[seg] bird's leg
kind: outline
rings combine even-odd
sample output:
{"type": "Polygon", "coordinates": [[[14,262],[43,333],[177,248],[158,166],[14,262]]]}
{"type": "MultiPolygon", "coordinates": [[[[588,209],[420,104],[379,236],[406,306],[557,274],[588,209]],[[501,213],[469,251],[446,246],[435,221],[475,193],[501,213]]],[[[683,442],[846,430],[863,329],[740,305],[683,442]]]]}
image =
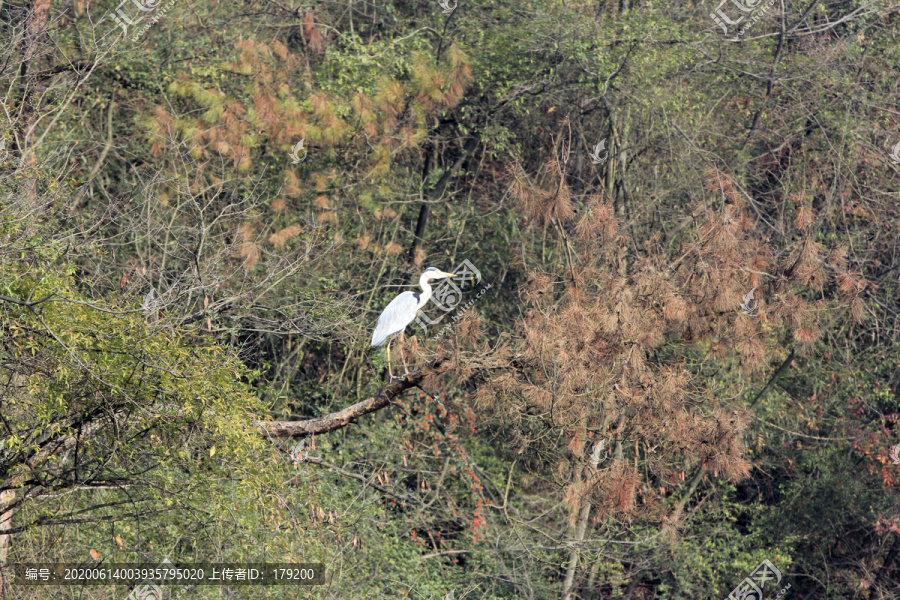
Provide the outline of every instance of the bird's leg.
{"type": "Polygon", "coordinates": [[[408,367],[406,363],[403,349],[405,340],[405,335],[401,334],[400,348],[401,360],[405,371],[405,375],[409,375],[409,371],[408,367]]]}
{"type": "Polygon", "coordinates": [[[393,377],[391,369],[390,352],[390,347],[391,341],[389,338],[387,345],[387,358],[389,375],[390,379],[389,381],[393,381],[393,377]]]}

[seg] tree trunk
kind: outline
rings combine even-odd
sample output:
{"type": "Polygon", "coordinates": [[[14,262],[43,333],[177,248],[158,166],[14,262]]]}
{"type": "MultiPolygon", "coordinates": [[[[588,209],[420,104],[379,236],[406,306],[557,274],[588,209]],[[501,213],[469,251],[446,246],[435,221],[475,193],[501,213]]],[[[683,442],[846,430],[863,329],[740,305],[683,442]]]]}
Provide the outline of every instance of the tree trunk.
{"type": "MultiPolygon", "coordinates": [[[[37,88],[40,83],[39,71],[40,65],[48,51],[49,43],[46,38],[51,0],[33,0],[26,19],[22,58],[19,68],[19,116],[14,144],[15,153],[20,160],[20,167],[33,166],[36,161],[34,150],[31,146],[38,120],[37,105],[40,97],[37,88]]],[[[32,197],[36,196],[37,181],[33,173],[28,173],[25,183],[25,192],[32,197]]]]}
{"type": "Polygon", "coordinates": [[[5,510],[5,507],[11,505],[14,500],[16,495],[14,490],[7,490],[0,493],[0,599],[3,599],[4,582],[3,573],[6,565],[8,553],[10,545],[11,536],[5,532],[11,529],[12,514],[12,510],[5,510]]]}
{"type": "MultiPolygon", "coordinates": [[[[411,261],[415,260],[416,252],[423,242],[430,210],[431,203],[435,202],[440,199],[450,179],[461,166],[465,160],[474,150],[480,140],[480,135],[475,133],[467,142],[461,154],[457,160],[442,176],[423,202],[420,208],[415,231],[413,243],[410,248],[409,255],[411,261]]],[[[426,177],[428,173],[423,173],[426,177]]]]}
{"type": "MultiPolygon", "coordinates": [[[[872,585],[868,600],[875,600],[875,595],[883,579],[900,551],[900,536],[894,533],[894,540],[881,568],[878,573],[872,585]]],[[[879,593],[881,598],[885,597],[883,593],[879,593]]]]}
{"type": "MultiPolygon", "coordinates": [[[[581,499],[581,506],[578,518],[575,524],[573,533],[575,543],[570,551],[566,573],[563,583],[562,590],[562,600],[573,600],[573,594],[575,575],[577,568],[580,544],[584,539],[587,528],[591,506],[590,500],[586,497],[581,499]]],[[[590,464],[593,469],[596,469],[600,459],[600,452],[605,442],[602,440],[594,445],[591,456],[590,464]]],[[[589,476],[590,470],[585,468],[584,476],[589,476]]]]}

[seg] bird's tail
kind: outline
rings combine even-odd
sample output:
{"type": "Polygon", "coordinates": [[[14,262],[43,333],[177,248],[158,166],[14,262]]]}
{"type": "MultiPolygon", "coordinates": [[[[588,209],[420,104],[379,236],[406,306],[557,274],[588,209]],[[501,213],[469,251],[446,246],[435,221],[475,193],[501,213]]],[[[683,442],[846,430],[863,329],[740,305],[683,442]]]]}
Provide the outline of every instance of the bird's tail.
{"type": "Polygon", "coordinates": [[[371,343],[371,347],[376,348],[381,346],[387,341],[390,336],[388,335],[381,335],[378,337],[376,337],[377,334],[373,336],[371,343]]]}

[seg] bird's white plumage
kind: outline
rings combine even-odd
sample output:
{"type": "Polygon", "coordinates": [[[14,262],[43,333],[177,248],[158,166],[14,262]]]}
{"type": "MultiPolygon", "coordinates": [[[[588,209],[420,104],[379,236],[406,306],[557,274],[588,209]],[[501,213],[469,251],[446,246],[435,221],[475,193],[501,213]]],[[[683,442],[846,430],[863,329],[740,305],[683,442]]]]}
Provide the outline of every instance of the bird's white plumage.
{"type": "MultiPolygon", "coordinates": [[[[443,272],[435,268],[428,268],[420,275],[419,282],[422,292],[418,293],[407,291],[400,294],[392,301],[388,305],[380,315],[371,342],[372,347],[381,346],[393,336],[400,333],[415,319],[419,309],[425,306],[432,295],[432,289],[428,282],[436,279],[451,278],[457,275],[443,272]]],[[[388,355],[390,348],[388,344],[388,355]]]]}
{"type": "Polygon", "coordinates": [[[421,308],[420,301],[421,296],[411,291],[405,291],[392,300],[380,315],[371,342],[372,347],[378,347],[385,343],[389,337],[402,331],[415,319],[418,309],[421,308]]]}

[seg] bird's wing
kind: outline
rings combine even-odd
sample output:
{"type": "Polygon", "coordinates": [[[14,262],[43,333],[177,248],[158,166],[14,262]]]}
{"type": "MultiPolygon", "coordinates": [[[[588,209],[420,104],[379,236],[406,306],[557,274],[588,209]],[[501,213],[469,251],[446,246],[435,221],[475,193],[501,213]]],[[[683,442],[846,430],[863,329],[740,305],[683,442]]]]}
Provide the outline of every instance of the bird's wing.
{"type": "Polygon", "coordinates": [[[392,300],[380,315],[371,342],[372,347],[379,347],[391,336],[404,330],[406,326],[414,320],[416,316],[420,296],[416,293],[411,291],[405,291],[392,300]]]}

